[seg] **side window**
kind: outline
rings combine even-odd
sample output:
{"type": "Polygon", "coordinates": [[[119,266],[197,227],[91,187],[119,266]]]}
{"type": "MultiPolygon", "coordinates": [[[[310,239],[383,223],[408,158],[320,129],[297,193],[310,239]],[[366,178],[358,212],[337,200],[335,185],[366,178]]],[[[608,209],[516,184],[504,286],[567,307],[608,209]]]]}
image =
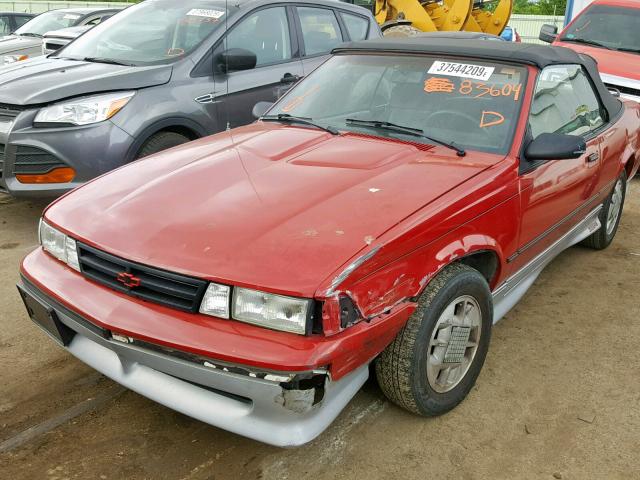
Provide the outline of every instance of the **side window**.
{"type": "Polygon", "coordinates": [[[302,29],[302,32],[306,56],[329,53],[335,47],[343,42],[341,31],[333,10],[321,8],[307,7],[297,7],[302,29]]]}
{"type": "Polygon", "coordinates": [[[19,28],[32,19],[34,17],[23,16],[17,15],[13,17],[16,25],[16,29],[19,28]]]}
{"type": "Polygon", "coordinates": [[[7,35],[11,33],[11,29],[10,18],[5,16],[0,16],[0,35],[7,35]]]}
{"type": "Polygon", "coordinates": [[[257,55],[257,66],[286,61],[292,59],[288,22],[285,7],[275,7],[260,10],[251,14],[231,30],[226,38],[225,49],[240,48],[251,51],[257,55]]]}
{"type": "Polygon", "coordinates": [[[341,12],[340,15],[341,15],[350,37],[354,41],[367,39],[366,38],[368,30],[369,21],[363,17],[356,15],[341,12]]]}
{"type": "Polygon", "coordinates": [[[581,66],[576,65],[549,66],[540,73],[534,94],[529,121],[533,139],[543,133],[557,133],[577,135],[585,135],[601,126],[604,122],[601,106],[589,80],[581,66]]]}

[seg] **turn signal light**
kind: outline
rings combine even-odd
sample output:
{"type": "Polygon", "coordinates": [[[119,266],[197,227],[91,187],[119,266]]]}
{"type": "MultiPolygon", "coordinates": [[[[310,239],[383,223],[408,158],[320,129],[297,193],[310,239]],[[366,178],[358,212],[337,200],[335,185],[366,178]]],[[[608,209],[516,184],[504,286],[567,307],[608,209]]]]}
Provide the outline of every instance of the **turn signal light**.
{"type": "Polygon", "coordinates": [[[76,173],[74,169],[69,167],[65,167],[63,168],[56,168],[46,174],[22,174],[16,175],[16,179],[21,183],[26,184],[44,184],[67,183],[71,182],[75,177],[76,173]]]}

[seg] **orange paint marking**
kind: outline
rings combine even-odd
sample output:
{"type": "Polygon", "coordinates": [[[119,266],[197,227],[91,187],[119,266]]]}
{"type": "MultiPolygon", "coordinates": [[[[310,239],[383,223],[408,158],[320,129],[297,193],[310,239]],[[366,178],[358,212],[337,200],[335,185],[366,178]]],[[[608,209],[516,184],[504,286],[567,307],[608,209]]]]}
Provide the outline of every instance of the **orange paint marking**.
{"type": "Polygon", "coordinates": [[[455,88],[455,84],[450,80],[445,78],[435,77],[431,77],[424,82],[424,91],[427,93],[452,93],[455,88]]]}
{"type": "Polygon", "coordinates": [[[479,126],[482,128],[500,125],[505,122],[505,117],[501,114],[497,112],[491,111],[483,111],[479,126]],[[489,117],[491,116],[495,117],[492,119],[489,117]]]}

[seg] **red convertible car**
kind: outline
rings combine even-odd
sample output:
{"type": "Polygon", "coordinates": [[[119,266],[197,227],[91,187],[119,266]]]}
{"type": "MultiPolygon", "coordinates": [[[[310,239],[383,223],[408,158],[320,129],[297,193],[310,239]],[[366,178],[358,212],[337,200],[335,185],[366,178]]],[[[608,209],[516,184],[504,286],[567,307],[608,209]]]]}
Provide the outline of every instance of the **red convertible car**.
{"type": "Polygon", "coordinates": [[[298,445],[312,440],[330,424],[374,371],[388,399],[414,413],[427,416],[445,413],[465,398],[480,372],[488,350],[492,326],[523,296],[545,265],[564,249],[580,242],[598,250],[608,246],[617,232],[628,182],[638,169],[640,105],[615,98],[602,84],[592,58],[561,48],[510,43],[451,40],[390,39],[348,44],[272,106],[256,105],[260,121],[141,160],[85,185],[52,204],[45,212],[40,227],[41,247],[25,258],[19,288],[31,318],[74,356],[123,385],[169,407],[213,425],[278,446],[298,445]]]}

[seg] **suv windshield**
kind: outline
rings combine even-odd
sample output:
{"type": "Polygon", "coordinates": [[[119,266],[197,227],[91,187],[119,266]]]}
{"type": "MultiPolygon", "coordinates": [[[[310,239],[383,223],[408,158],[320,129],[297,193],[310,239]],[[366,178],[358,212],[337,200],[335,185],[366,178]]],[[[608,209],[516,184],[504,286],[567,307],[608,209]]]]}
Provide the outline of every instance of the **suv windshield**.
{"type": "Polygon", "coordinates": [[[600,47],[640,54],[640,8],[629,8],[605,5],[594,5],[585,10],[568,28],[560,40],[569,42],[586,43],[596,47],[600,47]]]}
{"type": "Polygon", "coordinates": [[[505,154],[509,149],[525,91],[527,71],[524,67],[477,60],[419,56],[366,55],[339,55],[330,59],[281,99],[268,113],[269,120],[284,114],[311,120],[319,125],[336,129],[430,144],[435,143],[452,144],[460,148],[505,154]],[[439,142],[434,142],[408,131],[413,129],[439,142]]]}
{"type": "Polygon", "coordinates": [[[216,29],[225,23],[225,0],[214,1],[208,0],[193,0],[177,2],[173,0],[149,0],[128,8],[114,17],[97,26],[60,51],[59,57],[81,60],[87,58],[112,60],[123,63],[144,65],[172,61],[189,53],[216,29]]]}
{"type": "Polygon", "coordinates": [[[52,11],[41,14],[26,23],[15,32],[16,35],[31,36],[41,36],[50,31],[57,30],[73,26],[83,15],[67,11],[52,11]]]}

